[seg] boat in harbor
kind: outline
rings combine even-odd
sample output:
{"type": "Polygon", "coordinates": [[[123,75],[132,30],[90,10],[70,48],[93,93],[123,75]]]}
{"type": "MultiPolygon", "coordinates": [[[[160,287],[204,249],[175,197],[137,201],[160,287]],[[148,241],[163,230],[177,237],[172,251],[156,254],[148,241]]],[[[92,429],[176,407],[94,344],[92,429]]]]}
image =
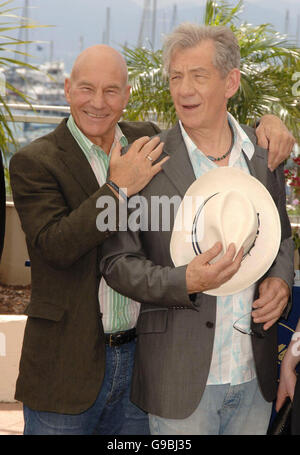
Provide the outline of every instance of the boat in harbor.
{"type": "MultiPolygon", "coordinates": [[[[65,70],[64,62],[47,62],[38,66],[36,70],[22,66],[13,67],[6,69],[3,73],[5,79],[8,84],[13,86],[27,97],[31,104],[58,106],[63,106],[67,104],[64,94],[64,85],[65,79],[68,75],[65,70]]],[[[6,102],[13,103],[24,102],[20,96],[15,92],[7,87],[6,92],[6,102]]]]}

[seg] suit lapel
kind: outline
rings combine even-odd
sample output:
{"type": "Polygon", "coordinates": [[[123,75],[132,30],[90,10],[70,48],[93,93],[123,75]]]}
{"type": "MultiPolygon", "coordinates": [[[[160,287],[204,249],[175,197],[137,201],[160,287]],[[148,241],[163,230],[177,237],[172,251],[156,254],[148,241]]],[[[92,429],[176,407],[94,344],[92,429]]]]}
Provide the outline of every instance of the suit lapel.
{"type": "Polygon", "coordinates": [[[247,156],[243,151],[243,153],[245,158],[251,175],[258,179],[261,183],[267,187],[268,181],[268,171],[267,154],[265,150],[257,145],[257,140],[255,135],[252,129],[242,126],[251,141],[255,147],[255,151],[250,161],[247,156]]]}
{"type": "Polygon", "coordinates": [[[171,157],[162,167],[163,171],[172,182],[177,189],[180,195],[183,197],[189,187],[196,178],[188,154],[180,129],[179,123],[177,123],[175,127],[168,131],[163,133],[161,139],[165,143],[164,152],[171,157]]]}
{"type": "Polygon", "coordinates": [[[84,154],[70,132],[66,125],[67,119],[64,119],[54,132],[57,142],[57,144],[61,152],[60,158],[68,168],[81,187],[84,192],[89,196],[93,194],[99,189],[99,185],[93,171],[84,154]]]}
{"type": "Polygon", "coordinates": [[[247,162],[251,175],[258,179],[263,185],[267,186],[268,180],[268,174],[267,159],[266,152],[262,149],[256,145],[255,149],[255,153],[250,161],[247,156],[244,154],[244,156],[247,162]],[[263,152],[265,153],[260,153],[263,152]]]}

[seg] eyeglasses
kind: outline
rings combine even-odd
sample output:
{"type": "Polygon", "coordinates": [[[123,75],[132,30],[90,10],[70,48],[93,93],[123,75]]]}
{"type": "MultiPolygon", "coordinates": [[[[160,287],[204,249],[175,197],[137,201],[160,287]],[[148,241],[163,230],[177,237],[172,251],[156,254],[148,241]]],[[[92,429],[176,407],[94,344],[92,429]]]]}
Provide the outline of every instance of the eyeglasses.
{"type": "Polygon", "coordinates": [[[249,312],[244,315],[237,320],[233,323],[233,328],[244,334],[252,336],[256,336],[260,338],[264,338],[266,333],[264,329],[263,328],[264,323],[254,323],[251,328],[251,316],[252,312],[249,312]]]}

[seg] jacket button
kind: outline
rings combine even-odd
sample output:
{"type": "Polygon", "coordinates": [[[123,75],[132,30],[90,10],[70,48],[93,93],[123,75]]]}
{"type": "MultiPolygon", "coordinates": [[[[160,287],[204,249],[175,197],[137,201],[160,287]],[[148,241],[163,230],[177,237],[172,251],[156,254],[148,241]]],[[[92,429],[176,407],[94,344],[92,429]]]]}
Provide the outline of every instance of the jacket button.
{"type": "Polygon", "coordinates": [[[214,327],[214,323],[210,321],[208,321],[207,320],[206,325],[208,328],[213,328],[214,327]]]}

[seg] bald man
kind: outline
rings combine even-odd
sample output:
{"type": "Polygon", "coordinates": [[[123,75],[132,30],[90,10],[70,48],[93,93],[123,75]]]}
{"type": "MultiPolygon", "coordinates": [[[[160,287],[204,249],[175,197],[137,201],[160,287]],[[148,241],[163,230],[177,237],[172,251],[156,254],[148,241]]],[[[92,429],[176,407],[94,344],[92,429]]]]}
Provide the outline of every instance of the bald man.
{"type": "Polygon", "coordinates": [[[153,165],[147,157],[150,153],[154,162],[159,157],[162,147],[158,139],[148,139],[161,130],[151,123],[118,123],[130,95],[125,61],[119,53],[107,46],[98,45],[87,49],[76,59],[70,78],[65,81],[65,95],[70,105],[71,115],[52,132],[25,147],[12,158],[10,165],[11,182],[14,200],[26,237],[32,272],[32,292],[30,304],[26,310],[27,320],[15,397],[24,404],[25,434],[149,434],[148,416],[130,402],[129,395],[135,345],[135,326],[139,311],[139,304],[120,295],[107,286],[100,276],[98,246],[114,232],[100,228],[97,219],[106,208],[106,201],[112,202],[117,214],[124,195],[117,188],[127,188],[127,197],[143,188],[160,169],[163,162],[153,165]],[[121,147],[136,140],[125,157],[120,154],[121,147]],[[107,176],[109,163],[109,181],[107,176]]]}
{"type": "MultiPolygon", "coordinates": [[[[25,434],[149,434],[148,417],[130,402],[129,394],[135,347],[135,327],[141,304],[122,296],[110,288],[101,278],[99,268],[99,246],[118,229],[119,219],[110,225],[104,222],[105,216],[116,217],[126,197],[139,192],[159,171],[168,157],[155,164],[161,153],[163,145],[158,138],[148,139],[161,131],[153,123],[118,122],[130,96],[125,60],[116,50],[104,45],[96,45],[85,50],[76,59],[70,77],[65,83],[65,93],[72,113],[54,131],[25,147],[12,158],[10,165],[11,182],[14,200],[26,237],[32,272],[32,291],[31,300],[26,312],[28,316],[24,338],[15,398],[24,403],[25,434]],[[120,155],[121,147],[133,142],[126,155],[120,155]],[[109,204],[113,212],[106,211],[109,204]]],[[[284,125],[268,118],[259,126],[263,140],[280,136],[279,145],[283,140],[289,150],[291,138],[284,125]]]]}

